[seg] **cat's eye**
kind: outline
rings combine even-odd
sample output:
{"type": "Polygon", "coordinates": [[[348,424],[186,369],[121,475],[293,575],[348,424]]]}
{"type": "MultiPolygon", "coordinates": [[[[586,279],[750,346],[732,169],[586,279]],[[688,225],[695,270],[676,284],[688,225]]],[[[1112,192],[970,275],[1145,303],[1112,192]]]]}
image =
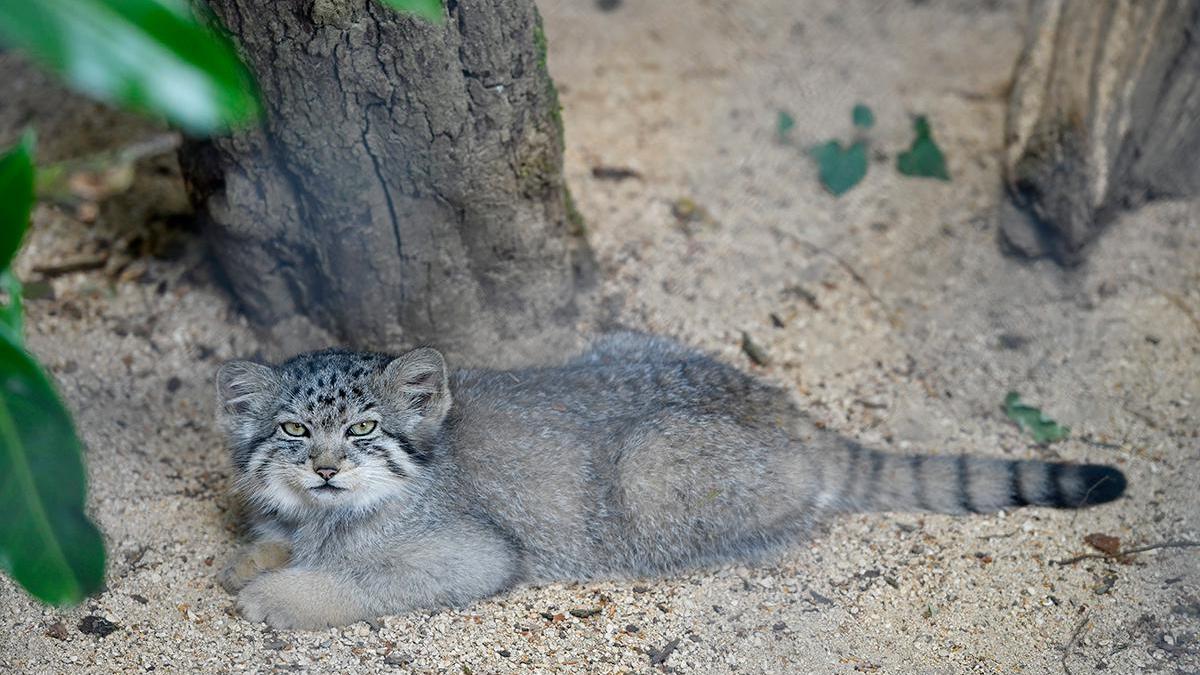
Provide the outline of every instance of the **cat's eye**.
{"type": "Polygon", "coordinates": [[[352,436],[364,436],[372,432],[377,427],[377,422],[373,420],[368,420],[353,424],[349,427],[348,434],[352,436]]]}
{"type": "Polygon", "coordinates": [[[309,431],[305,425],[297,422],[285,422],[280,425],[285,434],[296,437],[309,436],[309,431]]]}

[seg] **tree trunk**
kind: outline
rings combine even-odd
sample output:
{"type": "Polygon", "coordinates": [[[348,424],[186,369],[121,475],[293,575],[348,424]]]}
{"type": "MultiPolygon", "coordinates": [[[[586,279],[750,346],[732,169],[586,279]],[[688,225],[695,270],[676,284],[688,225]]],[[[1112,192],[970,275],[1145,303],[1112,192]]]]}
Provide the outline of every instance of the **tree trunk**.
{"type": "Polygon", "coordinates": [[[1004,219],[1001,229],[1009,244],[1027,255],[1050,254],[1067,263],[1079,262],[1083,248],[1120,209],[1160,196],[1200,195],[1200,30],[1200,3],[1195,0],[1036,0],[1030,35],[1018,67],[1009,109],[1005,164],[1010,195],[1034,217],[1004,219]]]}
{"type": "Polygon", "coordinates": [[[545,37],[533,0],[447,0],[448,21],[439,26],[395,12],[373,0],[210,0],[210,6],[232,33],[260,85],[266,113],[260,128],[184,149],[182,159],[191,194],[205,222],[217,261],[246,314],[288,350],[316,347],[335,339],[358,347],[390,349],[421,343],[432,343],[465,360],[518,360],[550,342],[568,340],[587,297],[593,261],[562,176],[562,128],[556,91],[545,67],[545,37]]]}

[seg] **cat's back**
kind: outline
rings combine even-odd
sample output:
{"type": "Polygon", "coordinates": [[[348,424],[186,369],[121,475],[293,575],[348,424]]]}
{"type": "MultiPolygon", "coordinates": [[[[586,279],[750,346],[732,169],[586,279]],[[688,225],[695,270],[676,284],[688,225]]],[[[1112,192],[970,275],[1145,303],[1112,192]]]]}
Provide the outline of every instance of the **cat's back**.
{"type": "Polygon", "coordinates": [[[451,388],[462,419],[486,419],[495,424],[510,420],[534,434],[608,425],[618,420],[642,419],[667,409],[685,408],[736,413],[741,406],[756,409],[787,398],[781,391],[699,351],[664,338],[636,333],[616,333],[602,337],[586,351],[561,365],[505,371],[485,370],[463,370],[453,373],[451,388]]]}
{"type": "Polygon", "coordinates": [[[536,550],[558,550],[551,558],[559,562],[589,558],[584,550],[563,556],[562,546],[586,548],[596,538],[590,529],[605,515],[597,512],[607,501],[621,447],[635,430],[665,424],[702,424],[711,417],[735,418],[749,425],[777,423],[780,418],[794,413],[784,393],[698,351],[653,336],[621,335],[596,345],[563,365],[510,371],[464,370],[453,373],[450,386],[455,400],[449,427],[452,459],[464,489],[483,511],[536,550]]]}

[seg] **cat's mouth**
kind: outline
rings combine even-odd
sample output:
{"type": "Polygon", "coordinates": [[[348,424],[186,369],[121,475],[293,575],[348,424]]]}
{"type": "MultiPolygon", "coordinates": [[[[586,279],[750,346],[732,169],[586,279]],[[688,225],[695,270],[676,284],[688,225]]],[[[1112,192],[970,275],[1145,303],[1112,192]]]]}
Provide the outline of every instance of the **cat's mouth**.
{"type": "Polygon", "coordinates": [[[346,488],[336,486],[329,483],[326,483],[309,489],[312,491],[322,493],[329,493],[346,490],[346,488]]]}

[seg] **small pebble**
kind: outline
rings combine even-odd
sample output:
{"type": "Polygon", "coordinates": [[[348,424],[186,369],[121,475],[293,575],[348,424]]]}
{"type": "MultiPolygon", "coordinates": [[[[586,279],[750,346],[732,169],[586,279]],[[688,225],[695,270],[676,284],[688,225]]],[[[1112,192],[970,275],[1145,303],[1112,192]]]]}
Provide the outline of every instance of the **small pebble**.
{"type": "Polygon", "coordinates": [[[80,631],[86,634],[95,635],[102,638],[120,629],[120,626],[98,615],[89,615],[80,620],[78,627],[80,631]]]}
{"type": "Polygon", "coordinates": [[[746,332],[742,332],[742,350],[754,365],[764,366],[770,363],[769,357],[764,349],[746,332]]]}
{"type": "Polygon", "coordinates": [[[394,652],[387,655],[383,660],[386,665],[407,665],[413,663],[413,657],[407,653],[399,652],[394,652]]]}

